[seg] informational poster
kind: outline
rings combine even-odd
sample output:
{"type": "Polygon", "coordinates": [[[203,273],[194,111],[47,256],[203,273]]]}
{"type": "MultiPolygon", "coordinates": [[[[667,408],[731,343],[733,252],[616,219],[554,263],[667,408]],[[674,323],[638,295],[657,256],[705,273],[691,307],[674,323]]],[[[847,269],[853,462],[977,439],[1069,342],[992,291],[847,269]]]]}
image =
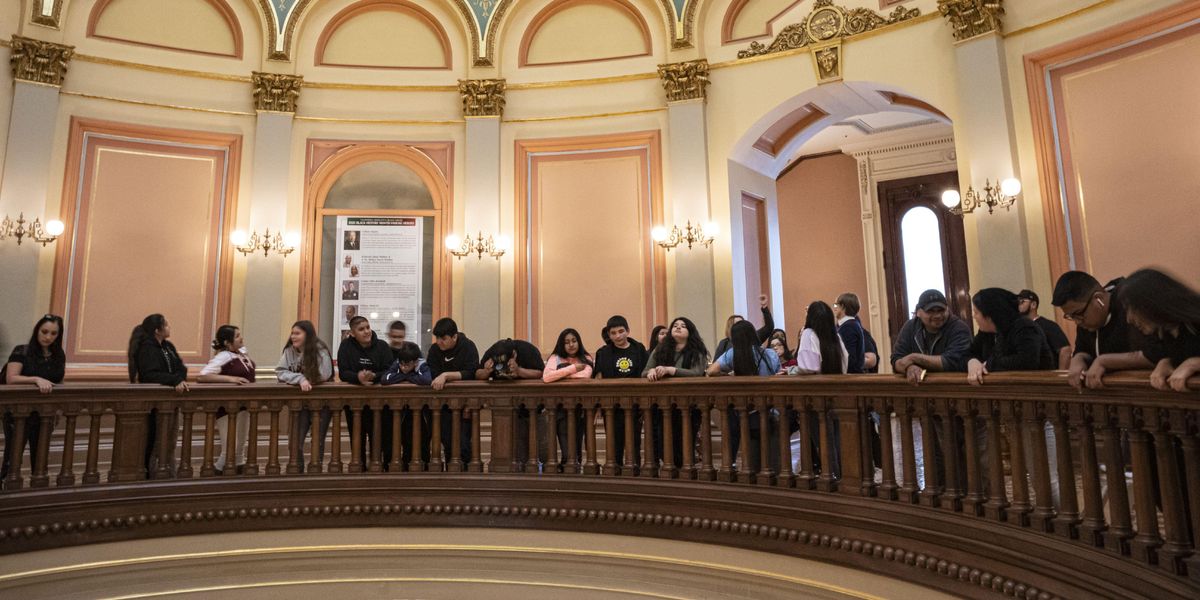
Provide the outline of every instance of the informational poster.
{"type": "Polygon", "coordinates": [[[423,331],[421,303],[422,295],[422,219],[415,217],[372,217],[338,216],[337,221],[337,274],[334,322],[339,323],[340,339],[349,336],[349,320],[359,315],[367,317],[380,339],[385,340],[389,323],[397,319],[403,321],[411,333],[423,331]]]}

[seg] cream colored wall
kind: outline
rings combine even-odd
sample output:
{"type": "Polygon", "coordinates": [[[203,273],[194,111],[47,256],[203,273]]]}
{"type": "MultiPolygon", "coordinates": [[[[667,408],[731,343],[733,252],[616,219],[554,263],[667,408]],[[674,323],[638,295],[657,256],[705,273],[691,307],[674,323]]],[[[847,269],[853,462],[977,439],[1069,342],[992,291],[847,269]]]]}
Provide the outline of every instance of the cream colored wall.
{"type": "Polygon", "coordinates": [[[213,4],[205,0],[177,0],[167,3],[156,0],[113,0],[105,8],[96,22],[95,35],[127,41],[218,54],[236,54],[234,34],[225,18],[213,4]]]}
{"type": "Polygon", "coordinates": [[[323,62],[328,64],[362,66],[434,68],[442,68],[450,59],[442,45],[441,37],[423,20],[410,13],[392,10],[375,10],[357,14],[340,24],[330,37],[324,51],[323,62]]]}
{"type": "Polygon", "coordinates": [[[639,21],[619,4],[608,1],[596,1],[578,4],[558,11],[542,24],[530,41],[528,51],[528,63],[532,65],[591,60],[598,60],[639,55],[648,52],[646,40],[639,21]]]}

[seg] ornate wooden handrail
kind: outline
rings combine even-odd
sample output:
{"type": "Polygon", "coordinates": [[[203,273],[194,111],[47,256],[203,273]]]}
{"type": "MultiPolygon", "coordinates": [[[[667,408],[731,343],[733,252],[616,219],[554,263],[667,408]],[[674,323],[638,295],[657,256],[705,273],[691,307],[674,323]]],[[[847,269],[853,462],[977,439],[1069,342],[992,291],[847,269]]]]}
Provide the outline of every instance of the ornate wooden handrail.
{"type": "MultiPolygon", "coordinates": [[[[827,520],[910,519],[908,534],[891,530],[884,538],[923,538],[916,531],[958,526],[965,537],[943,551],[949,558],[924,567],[955,584],[930,583],[962,594],[989,588],[1020,597],[1054,597],[1101,584],[1136,595],[1152,579],[1159,594],[1193,596],[1200,590],[1200,485],[1200,392],[1164,393],[1150,388],[1143,373],[1108,376],[1105,389],[1075,392],[1060,373],[991,374],[983,387],[966,386],[962,375],[932,375],[918,388],[892,376],[678,379],[656,383],[621,381],[458,383],[438,392],[410,386],[364,388],[334,383],[304,393],[286,385],[195,385],[186,395],[158,385],[64,384],[45,396],[31,388],[0,386],[0,411],[13,416],[13,446],[23,445],[26,420],[38,414],[40,433],[32,472],[17,452],[0,498],[0,554],[125,537],[113,506],[157,505],[164,497],[207,496],[200,519],[223,506],[216,498],[242,490],[321,496],[325,511],[340,510],[361,481],[366,494],[418,489],[459,490],[475,503],[444,506],[447,516],[474,514],[488,524],[489,494],[543,494],[542,482],[552,482],[552,489],[604,490],[614,498],[640,496],[648,484],[695,500],[702,507],[734,495],[755,499],[755,508],[739,508],[741,517],[803,511],[797,503],[840,502],[848,513],[830,512],[827,520]],[[231,415],[246,409],[252,422],[246,469],[215,470],[215,418],[219,408],[231,415]],[[328,454],[317,446],[305,465],[289,417],[306,408],[315,416],[325,407],[334,411],[328,454]],[[987,561],[981,548],[1029,545],[1029,563],[1008,577],[954,562],[956,551],[987,561]],[[1083,566],[1079,582],[1042,574],[1023,584],[1020,573],[1053,568],[1053,556],[1065,552],[1083,566]],[[392,408],[390,423],[374,418],[370,449],[359,448],[364,408],[378,415],[384,406],[392,408]],[[379,433],[392,428],[392,463],[384,463],[379,433]],[[343,447],[341,409],[346,408],[349,449],[343,447]],[[406,432],[413,448],[406,462],[399,447],[406,432]],[[106,478],[99,469],[108,443],[112,446],[106,478]],[[1116,575],[1132,576],[1143,583],[1113,584],[1116,575]],[[549,417],[528,419],[529,409],[550,410],[549,417]],[[65,517],[50,512],[52,507],[84,511],[65,517]],[[615,432],[622,423],[628,433],[619,449],[615,432]],[[460,453],[461,439],[470,440],[470,456],[460,453]],[[566,428],[562,453],[557,447],[560,426],[566,428]],[[442,421],[447,419],[449,440],[442,445],[442,421]],[[147,453],[162,457],[147,470],[147,453]],[[152,417],[157,435],[148,440],[152,417]]],[[[815,546],[894,556],[885,542],[814,535],[815,546]]],[[[140,518],[182,523],[193,512],[143,513],[140,518]]],[[[773,537],[810,535],[808,531],[772,525],[773,537]]],[[[394,508],[388,504],[345,504],[368,512],[394,508]]],[[[839,529],[868,537],[872,529],[859,523],[839,529]]],[[[436,516],[443,505],[407,507],[436,516]]],[[[918,557],[901,551],[899,561],[914,567],[918,557]]],[[[878,568],[862,561],[830,558],[864,568],[878,568]]],[[[235,439],[235,419],[228,419],[229,439],[235,439]]],[[[171,527],[145,535],[171,535],[171,527]]]]}

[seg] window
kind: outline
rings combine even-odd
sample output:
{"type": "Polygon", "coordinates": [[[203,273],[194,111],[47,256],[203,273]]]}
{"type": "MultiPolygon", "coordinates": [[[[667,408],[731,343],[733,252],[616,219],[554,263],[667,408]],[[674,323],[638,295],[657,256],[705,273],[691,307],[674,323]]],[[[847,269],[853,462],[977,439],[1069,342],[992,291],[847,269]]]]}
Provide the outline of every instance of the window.
{"type": "Polygon", "coordinates": [[[945,284],[943,258],[942,237],[937,216],[930,208],[923,206],[916,206],[905,212],[901,220],[901,240],[904,263],[907,305],[910,311],[914,310],[920,293],[928,289],[937,289],[945,293],[945,284]]]}

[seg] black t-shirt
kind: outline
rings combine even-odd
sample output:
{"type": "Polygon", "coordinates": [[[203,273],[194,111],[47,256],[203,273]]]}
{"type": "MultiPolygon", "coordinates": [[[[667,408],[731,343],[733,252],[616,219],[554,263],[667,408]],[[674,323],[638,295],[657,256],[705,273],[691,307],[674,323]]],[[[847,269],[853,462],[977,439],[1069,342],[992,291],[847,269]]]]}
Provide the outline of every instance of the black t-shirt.
{"type": "Polygon", "coordinates": [[[1056,358],[1061,348],[1069,345],[1069,341],[1063,329],[1054,321],[1040,316],[1036,319],[1035,323],[1041,327],[1045,335],[1049,346],[1056,358]]]}
{"type": "Polygon", "coordinates": [[[639,342],[631,338],[627,340],[629,344],[624,350],[607,343],[596,352],[594,372],[595,376],[608,379],[615,378],[640,378],[642,372],[648,359],[648,353],[645,347],[639,342]]]}
{"type": "Polygon", "coordinates": [[[1099,355],[1144,351],[1156,352],[1158,343],[1127,324],[1126,311],[1120,296],[1120,287],[1125,279],[1119,278],[1108,283],[1104,289],[1110,293],[1109,310],[1109,319],[1098,331],[1092,331],[1079,327],[1076,334],[1075,353],[1084,353],[1095,357],[1099,355]]]}
{"type": "Polygon", "coordinates": [[[1200,329],[1186,326],[1181,327],[1177,337],[1165,333],[1160,340],[1160,343],[1144,351],[1145,357],[1156,365],[1164,358],[1170,359],[1172,365],[1177,367],[1189,358],[1200,357],[1200,329]]]}
{"type": "Polygon", "coordinates": [[[22,345],[14,348],[9,358],[0,370],[0,383],[6,383],[7,375],[7,366],[11,363],[20,363],[22,367],[19,374],[26,377],[40,377],[56,384],[60,383],[64,380],[65,366],[65,359],[57,359],[38,353],[33,357],[26,355],[26,346],[22,345]]]}
{"type": "Polygon", "coordinates": [[[538,370],[540,372],[545,369],[545,363],[538,348],[530,342],[523,340],[506,340],[498,341],[488,348],[479,361],[481,367],[489,359],[501,353],[501,345],[510,342],[514,345],[517,365],[521,368],[538,370]]]}

